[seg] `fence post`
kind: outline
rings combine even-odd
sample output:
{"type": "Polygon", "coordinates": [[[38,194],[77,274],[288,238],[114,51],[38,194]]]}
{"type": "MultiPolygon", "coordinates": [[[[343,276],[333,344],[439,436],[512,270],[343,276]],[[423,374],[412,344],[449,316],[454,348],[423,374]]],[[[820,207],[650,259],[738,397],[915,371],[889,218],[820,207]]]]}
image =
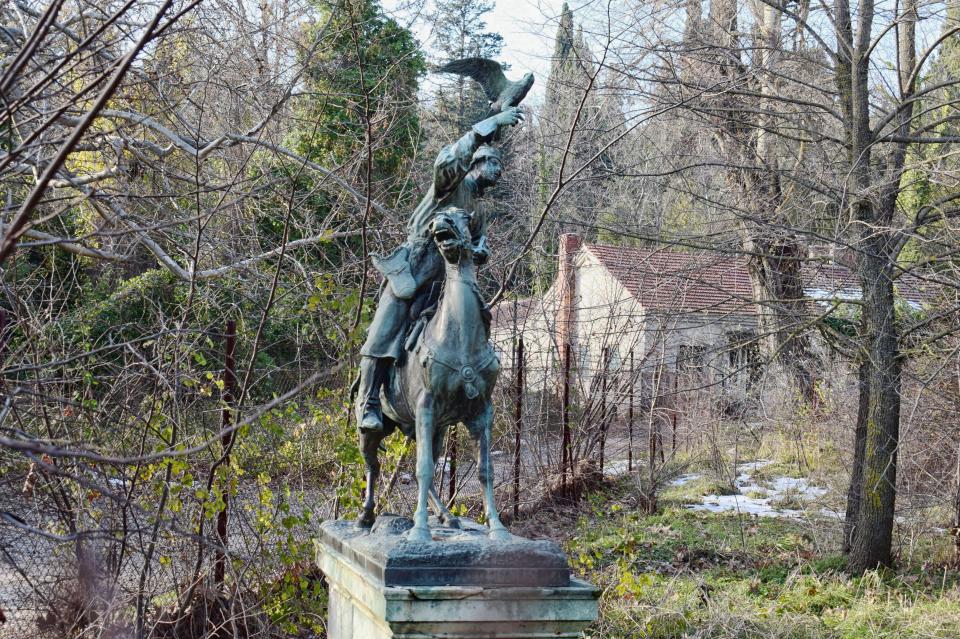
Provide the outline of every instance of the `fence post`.
{"type": "MultiPolygon", "coordinates": [[[[7,323],[8,325],[8,317],[6,309],[0,308],[0,364],[2,364],[6,356],[6,349],[8,338],[7,323]]],[[[4,381],[3,377],[0,377],[0,390],[2,390],[4,386],[4,381]]]]}
{"type": "Polygon", "coordinates": [[[660,428],[660,418],[657,405],[661,392],[663,368],[662,365],[658,365],[654,374],[652,387],[653,387],[651,403],[648,438],[648,467],[649,475],[652,479],[655,473],[655,469],[657,453],[657,446],[660,428]]]}
{"type": "MultiPolygon", "coordinates": [[[[226,326],[225,343],[224,388],[223,392],[222,425],[224,431],[232,424],[233,412],[236,408],[236,395],[235,390],[236,382],[235,359],[236,331],[236,322],[229,319],[226,326]]],[[[220,545],[215,554],[214,581],[217,586],[223,586],[225,574],[225,550],[227,546],[228,536],[229,489],[228,485],[223,492],[223,507],[217,515],[217,535],[220,545]]],[[[225,452],[224,467],[229,467],[229,451],[235,435],[235,431],[223,433],[221,443],[225,452]]]]}
{"type": "Polygon", "coordinates": [[[449,469],[450,473],[449,484],[449,502],[452,503],[456,496],[457,470],[456,462],[457,456],[457,433],[455,425],[449,429],[449,469]]]}
{"type": "Polygon", "coordinates": [[[605,449],[607,418],[607,402],[608,380],[609,354],[609,347],[604,347],[602,351],[601,390],[600,424],[599,459],[599,466],[600,476],[604,477],[605,461],[605,449]]]}
{"type": "Polygon", "coordinates": [[[632,348],[629,353],[630,362],[629,369],[630,380],[628,406],[628,472],[632,472],[633,468],[633,432],[634,410],[634,386],[635,382],[634,359],[634,352],[632,348]]]}
{"type": "Polygon", "coordinates": [[[514,480],[513,511],[514,521],[519,516],[520,472],[521,464],[521,438],[522,418],[524,363],[524,341],[521,333],[518,339],[515,354],[516,387],[515,410],[515,441],[514,464],[514,480]]]}
{"type": "MultiPolygon", "coordinates": [[[[562,492],[566,498],[568,495],[568,466],[572,466],[570,443],[569,404],[571,347],[568,340],[564,345],[565,353],[563,368],[562,424],[562,492]]],[[[572,482],[572,467],[570,469],[572,482]]]]}
{"type": "Polygon", "coordinates": [[[678,417],[679,405],[678,387],[679,365],[675,363],[675,368],[673,378],[673,394],[672,427],[672,443],[671,450],[672,454],[676,455],[677,443],[678,417]]]}

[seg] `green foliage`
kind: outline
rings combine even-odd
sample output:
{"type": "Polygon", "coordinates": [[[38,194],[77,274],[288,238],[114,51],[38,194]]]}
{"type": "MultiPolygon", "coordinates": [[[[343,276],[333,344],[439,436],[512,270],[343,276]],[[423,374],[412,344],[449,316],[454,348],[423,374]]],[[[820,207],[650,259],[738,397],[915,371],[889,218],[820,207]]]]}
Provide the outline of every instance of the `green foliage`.
{"type": "Polygon", "coordinates": [[[307,631],[318,634],[323,631],[327,600],[325,586],[320,574],[314,566],[314,551],[309,532],[313,530],[311,510],[302,503],[303,495],[294,498],[288,484],[282,483],[275,487],[281,494],[276,494],[269,475],[261,472],[256,479],[259,501],[249,506],[258,536],[267,541],[268,548],[265,554],[278,560],[279,576],[264,583],[263,608],[273,623],[283,632],[291,635],[307,631]]]}
{"type": "MultiPolygon", "coordinates": [[[[907,169],[900,184],[896,206],[910,218],[916,218],[922,211],[928,223],[919,230],[918,236],[906,243],[898,258],[905,267],[930,258],[943,251],[937,242],[952,236],[951,224],[940,216],[954,207],[955,186],[941,177],[945,172],[956,171],[957,165],[955,142],[950,141],[912,145],[908,150],[907,169]]],[[[923,131],[925,137],[948,140],[960,134],[954,115],[956,102],[960,97],[960,46],[957,35],[953,34],[945,39],[936,49],[931,63],[921,77],[917,104],[913,107],[918,129],[923,131]]],[[[960,24],[960,7],[955,3],[947,3],[945,19],[941,22],[943,34],[960,24]]]]}
{"type": "MultiPolygon", "coordinates": [[[[856,337],[860,329],[861,307],[859,303],[838,302],[835,307],[822,321],[828,327],[832,330],[847,337],[856,337]]],[[[915,325],[926,316],[927,310],[916,308],[905,298],[898,294],[894,297],[894,306],[896,319],[901,329],[915,325]]]]}
{"type": "Polygon", "coordinates": [[[316,1],[321,19],[304,34],[307,43],[322,38],[318,53],[309,66],[306,82],[310,98],[304,101],[299,117],[302,126],[295,133],[296,148],[304,156],[316,161],[338,165],[347,162],[364,147],[367,123],[375,127],[374,165],[376,178],[397,175],[408,167],[419,137],[419,121],[416,105],[416,95],[419,79],[426,71],[425,61],[412,34],[384,13],[376,0],[348,0],[341,2],[316,1]]]}
{"type": "Polygon", "coordinates": [[[157,320],[165,315],[175,301],[177,280],[167,269],[156,268],[126,279],[119,279],[108,272],[86,292],[74,315],[66,319],[62,327],[67,333],[89,343],[100,343],[105,340],[121,341],[141,337],[157,324],[157,320]]]}
{"type": "MultiPolygon", "coordinates": [[[[410,207],[416,190],[407,188],[406,178],[412,171],[422,138],[418,107],[419,81],[426,71],[426,61],[412,32],[384,14],[377,0],[313,0],[320,18],[303,30],[304,50],[312,52],[306,67],[305,91],[297,102],[296,123],[288,144],[308,160],[339,170],[363,196],[400,210],[410,207]]],[[[319,311],[318,326],[332,352],[343,353],[357,343],[366,327],[363,323],[348,336],[343,328],[353,325],[359,299],[357,290],[362,273],[358,256],[364,249],[359,235],[321,243],[308,251],[303,262],[319,271],[337,271],[337,286],[327,295],[331,282],[318,279],[304,306],[308,314],[319,311]]],[[[326,176],[275,160],[262,169],[290,182],[296,196],[291,214],[291,240],[315,234],[318,228],[359,228],[359,221],[367,214],[366,203],[329,184],[326,176]]],[[[269,237],[281,238],[283,217],[267,209],[257,211],[256,225],[269,237]]],[[[368,229],[399,222],[385,219],[374,207],[365,221],[368,229]]]]}
{"type": "Polygon", "coordinates": [[[946,639],[960,635],[960,576],[951,571],[930,574],[925,566],[909,567],[900,573],[868,573],[860,579],[844,575],[845,559],[834,551],[830,522],[818,522],[816,539],[808,532],[808,523],[786,519],[740,517],[730,514],[699,513],[668,505],[661,514],[646,516],[621,506],[619,494],[608,492],[590,495],[590,513],[582,516],[566,546],[574,570],[601,587],[601,617],[588,635],[607,638],[646,638],[677,639],[688,637],[779,639],[821,639],[927,637],[946,639]]]}

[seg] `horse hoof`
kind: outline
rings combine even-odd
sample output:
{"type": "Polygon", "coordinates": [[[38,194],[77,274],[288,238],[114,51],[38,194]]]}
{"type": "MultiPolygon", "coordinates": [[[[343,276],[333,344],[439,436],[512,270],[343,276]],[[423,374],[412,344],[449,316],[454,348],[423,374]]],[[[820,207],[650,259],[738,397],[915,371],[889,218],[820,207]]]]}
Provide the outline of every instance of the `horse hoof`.
{"type": "Polygon", "coordinates": [[[424,526],[415,526],[407,532],[407,540],[411,542],[428,542],[432,541],[432,536],[428,527],[424,526]]]}
{"type": "Polygon", "coordinates": [[[362,513],[358,518],[356,522],[356,527],[362,529],[370,529],[375,521],[375,516],[371,513],[362,513]]]}
{"type": "Polygon", "coordinates": [[[489,539],[493,541],[500,542],[504,542],[512,540],[512,534],[505,528],[500,528],[491,529],[488,534],[489,539]]]}
{"type": "Polygon", "coordinates": [[[459,518],[455,517],[450,517],[444,522],[447,527],[458,530],[463,528],[460,521],[459,518]]]}

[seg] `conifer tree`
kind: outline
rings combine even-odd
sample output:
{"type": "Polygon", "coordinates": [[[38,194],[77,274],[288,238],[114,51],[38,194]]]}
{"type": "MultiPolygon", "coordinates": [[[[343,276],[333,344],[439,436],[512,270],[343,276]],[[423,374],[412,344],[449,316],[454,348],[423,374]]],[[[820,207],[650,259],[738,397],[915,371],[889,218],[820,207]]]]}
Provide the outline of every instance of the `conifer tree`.
{"type": "MultiPolygon", "coordinates": [[[[349,339],[360,340],[371,286],[367,277],[368,255],[395,245],[404,234],[405,214],[391,215],[386,209],[404,211],[416,195],[407,187],[407,178],[418,159],[422,141],[418,99],[419,81],[426,71],[426,61],[412,32],[384,13],[378,0],[312,0],[320,15],[318,20],[304,31],[302,51],[311,53],[305,61],[304,90],[295,105],[295,124],[289,143],[299,155],[319,165],[334,168],[338,177],[351,185],[354,194],[348,196],[323,175],[288,165],[274,167],[279,179],[295,179],[297,194],[289,240],[315,235],[323,228],[360,230],[358,234],[315,246],[305,260],[313,266],[335,265],[349,284],[342,287],[343,296],[328,303],[350,319],[349,339]]],[[[262,236],[281,240],[284,224],[266,208],[256,221],[262,236]]]]}
{"type": "MultiPolygon", "coordinates": [[[[317,24],[325,26],[328,15],[331,23],[325,27],[315,60],[309,68],[306,80],[308,96],[299,112],[299,125],[294,135],[297,150],[308,159],[336,166],[350,166],[357,181],[363,189],[367,145],[372,148],[372,169],[370,177],[377,195],[392,205],[390,192],[398,188],[393,177],[407,174],[418,149],[420,134],[417,94],[420,79],[426,71],[425,59],[412,33],[384,14],[378,0],[349,0],[338,2],[318,1],[321,17],[317,24]]],[[[308,43],[321,35],[310,30],[307,34],[308,43]]]]}
{"type": "Polygon", "coordinates": [[[544,106],[540,116],[540,146],[537,159],[538,167],[539,199],[532,214],[538,216],[557,182],[563,163],[564,178],[584,166],[579,183],[570,185],[562,201],[552,204],[550,217],[543,227],[539,239],[540,250],[535,252],[545,263],[535,266],[534,272],[546,274],[541,284],[547,286],[552,279],[552,263],[558,235],[567,231],[584,232],[594,240],[599,221],[610,213],[604,187],[607,179],[613,177],[612,159],[607,156],[597,157],[609,136],[616,135],[623,118],[619,103],[613,98],[598,90],[597,64],[584,36],[582,28],[576,27],[572,10],[564,3],[556,35],[550,74],[547,79],[544,106]],[[568,140],[571,148],[564,153],[568,140]]]}

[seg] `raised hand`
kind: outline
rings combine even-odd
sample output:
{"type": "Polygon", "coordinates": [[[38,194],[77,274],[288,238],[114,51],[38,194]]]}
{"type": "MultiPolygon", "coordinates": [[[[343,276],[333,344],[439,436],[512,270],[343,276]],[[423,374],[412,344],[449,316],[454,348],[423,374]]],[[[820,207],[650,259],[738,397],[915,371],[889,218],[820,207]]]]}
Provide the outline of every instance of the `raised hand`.
{"type": "Polygon", "coordinates": [[[501,112],[494,116],[498,126],[513,126],[523,121],[524,119],[524,110],[518,106],[516,107],[511,107],[501,112]]]}

